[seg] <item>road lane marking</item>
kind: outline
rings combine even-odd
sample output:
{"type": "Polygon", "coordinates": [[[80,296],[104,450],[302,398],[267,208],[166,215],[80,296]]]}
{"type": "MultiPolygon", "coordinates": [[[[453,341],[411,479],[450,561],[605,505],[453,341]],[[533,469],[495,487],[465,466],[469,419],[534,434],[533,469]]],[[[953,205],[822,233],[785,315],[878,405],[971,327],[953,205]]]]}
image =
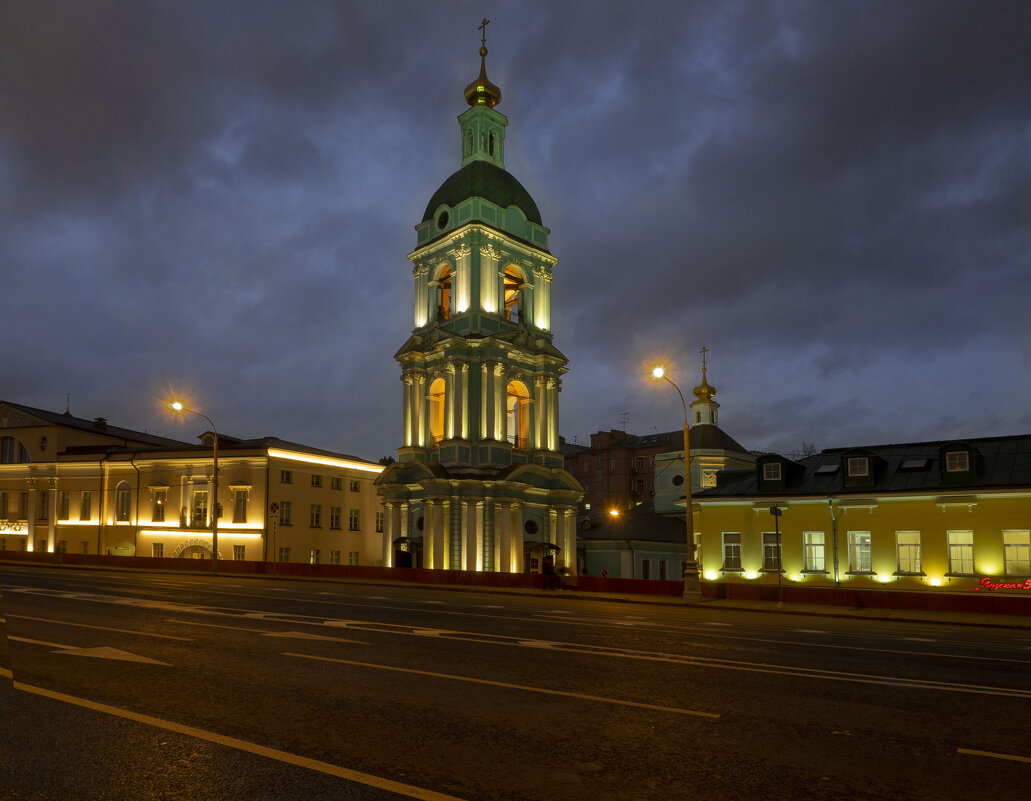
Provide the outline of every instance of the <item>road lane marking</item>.
{"type": "Polygon", "coordinates": [[[305,639],[330,641],[343,643],[360,644],[368,644],[368,642],[359,640],[327,636],[296,631],[284,632],[271,632],[261,629],[249,627],[240,627],[171,619],[165,619],[168,623],[246,632],[272,637],[291,637],[305,639]]]}
{"type": "Polygon", "coordinates": [[[209,731],[147,715],[15,681],[15,689],[78,706],[94,711],[180,734],[318,772],[422,801],[463,801],[463,799],[357,771],[209,731]]]}
{"type": "Polygon", "coordinates": [[[529,686],[506,683],[488,680],[385,665],[289,652],[282,655],[312,660],[330,662],[368,668],[411,674],[443,679],[498,687],[606,703],[618,705],[716,719],[720,718],[720,714],[643,703],[529,686]]]}
{"type": "Polygon", "coordinates": [[[961,754],[979,756],[1020,762],[1031,763],[1031,757],[1005,754],[961,748],[957,748],[957,753],[961,754]]]}
{"type": "Polygon", "coordinates": [[[165,666],[171,666],[167,663],[129,652],[105,646],[85,648],[14,636],[9,636],[8,640],[33,644],[55,649],[53,653],[68,655],[82,656],[160,665],[165,666]]]}
{"type": "Polygon", "coordinates": [[[184,641],[192,641],[191,638],[182,637],[135,630],[130,630],[64,621],[52,619],[11,614],[7,617],[20,619],[51,623],[61,625],[122,633],[166,639],[184,641]]]}

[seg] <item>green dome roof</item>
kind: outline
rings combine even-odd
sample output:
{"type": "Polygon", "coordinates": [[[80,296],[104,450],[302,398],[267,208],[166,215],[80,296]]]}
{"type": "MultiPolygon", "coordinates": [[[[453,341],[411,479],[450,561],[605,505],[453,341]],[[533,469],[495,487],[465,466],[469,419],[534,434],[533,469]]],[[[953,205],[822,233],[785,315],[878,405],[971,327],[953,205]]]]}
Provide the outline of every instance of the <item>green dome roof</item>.
{"type": "Polygon", "coordinates": [[[486,161],[478,160],[471,162],[454,173],[441,185],[431,198],[424,213],[423,222],[431,220],[436,209],[442,204],[453,208],[466,199],[473,197],[481,197],[504,209],[513,205],[521,209],[528,220],[539,225],[543,225],[537,205],[527,191],[516,178],[506,171],[486,161]]]}

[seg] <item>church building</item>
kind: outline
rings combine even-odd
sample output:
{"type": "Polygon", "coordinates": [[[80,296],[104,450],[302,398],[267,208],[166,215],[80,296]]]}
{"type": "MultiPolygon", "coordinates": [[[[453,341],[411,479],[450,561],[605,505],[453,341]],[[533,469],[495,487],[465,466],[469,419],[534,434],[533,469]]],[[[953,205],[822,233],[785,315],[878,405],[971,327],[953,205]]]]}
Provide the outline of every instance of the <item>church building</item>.
{"type": "Polygon", "coordinates": [[[506,117],[496,109],[502,93],[486,76],[486,46],[480,46],[480,74],[464,91],[469,108],[459,116],[461,166],[434,192],[416,229],[416,250],[408,256],[414,268],[414,331],[395,356],[401,367],[403,419],[398,461],[387,467],[376,481],[386,512],[382,564],[450,570],[536,572],[549,562],[575,570],[576,537],[575,512],[584,490],[566,469],[559,447],[559,394],[568,359],[554,346],[550,287],[557,259],[548,250],[548,230],[531,195],[505,168],[506,117]]]}

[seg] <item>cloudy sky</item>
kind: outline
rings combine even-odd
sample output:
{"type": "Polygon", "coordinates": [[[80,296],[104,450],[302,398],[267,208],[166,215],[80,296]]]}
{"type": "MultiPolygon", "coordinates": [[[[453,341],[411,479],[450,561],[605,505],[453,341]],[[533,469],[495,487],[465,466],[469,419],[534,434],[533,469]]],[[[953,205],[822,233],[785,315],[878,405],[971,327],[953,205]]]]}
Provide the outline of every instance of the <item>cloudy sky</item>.
{"type": "Polygon", "coordinates": [[[561,434],[583,442],[592,431],[624,427],[637,435],[679,428],[683,415],[675,391],[644,379],[647,361],[665,356],[685,394],[699,381],[701,347],[706,346],[723,428],[746,447],[779,451],[1030,432],[1031,409],[1031,4],[1017,2],[803,2],[421,2],[8,0],[0,6],[0,398],[43,408],[108,419],[115,424],[192,440],[205,426],[169,420],[159,406],[170,389],[182,390],[228,435],[273,436],[376,459],[401,444],[401,382],[393,354],[411,332],[413,230],[435,188],[459,166],[463,88],[477,75],[480,19],[488,16],[488,75],[503,90],[508,168],[535,197],[558,259],[552,293],[555,343],[571,360],[561,396],[561,434]]]}

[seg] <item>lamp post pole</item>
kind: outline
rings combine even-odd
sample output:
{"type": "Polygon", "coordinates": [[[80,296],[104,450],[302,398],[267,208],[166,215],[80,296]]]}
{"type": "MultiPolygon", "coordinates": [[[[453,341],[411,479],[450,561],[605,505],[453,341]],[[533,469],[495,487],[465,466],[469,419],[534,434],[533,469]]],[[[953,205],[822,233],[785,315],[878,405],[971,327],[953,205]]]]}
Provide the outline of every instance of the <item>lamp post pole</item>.
{"type": "Polygon", "coordinates": [[[684,414],[683,437],[685,480],[685,517],[687,557],[683,578],[684,582],[683,596],[685,600],[701,598],[699,571],[696,558],[694,536],[690,460],[689,418],[685,399],[679,387],[665,373],[664,367],[656,367],[652,372],[653,377],[665,379],[677,392],[681,400],[684,414]]]}
{"type": "Polygon", "coordinates": [[[212,531],[212,575],[218,575],[218,515],[219,511],[218,496],[218,435],[215,425],[207,415],[187,407],[180,401],[169,402],[169,407],[178,413],[189,412],[205,419],[211,427],[213,436],[213,474],[212,478],[213,492],[213,497],[209,505],[212,531]]]}

